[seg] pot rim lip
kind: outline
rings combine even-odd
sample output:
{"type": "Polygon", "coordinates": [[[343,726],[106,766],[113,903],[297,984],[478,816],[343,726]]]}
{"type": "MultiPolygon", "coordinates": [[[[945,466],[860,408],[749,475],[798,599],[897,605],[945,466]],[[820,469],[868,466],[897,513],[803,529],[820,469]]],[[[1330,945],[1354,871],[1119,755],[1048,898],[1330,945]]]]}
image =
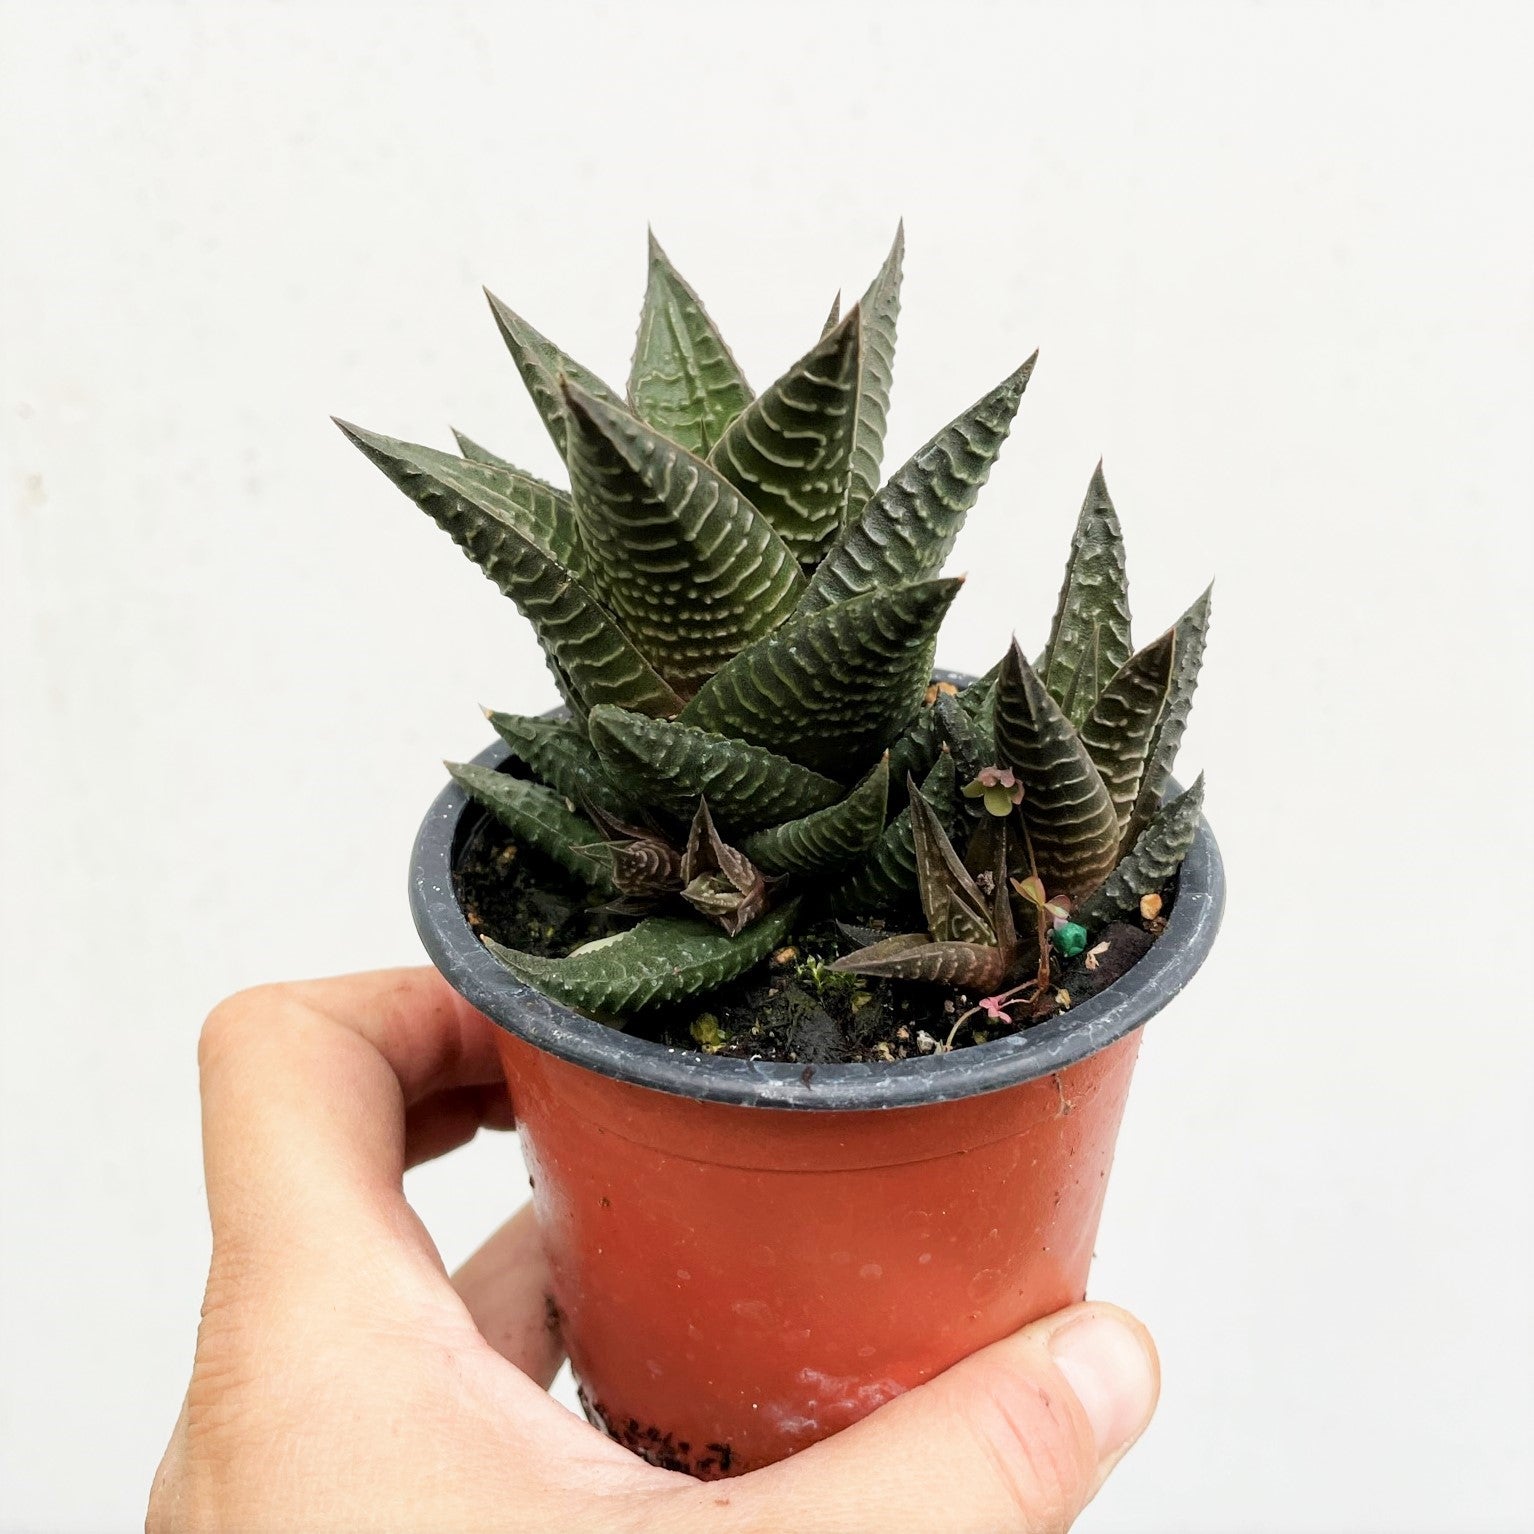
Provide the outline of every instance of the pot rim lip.
{"type": "MultiPolygon", "coordinates": [[[[1218,931],[1225,903],[1225,877],[1218,845],[1206,819],[1201,822],[1179,877],[1178,894],[1165,930],[1129,973],[1086,1001],[1016,1034],[946,1053],[889,1062],[861,1062],[813,1066],[712,1056],[635,1037],[576,1012],[522,983],[500,964],[474,934],[453,890],[452,860],[461,822],[473,803],[451,780],[428,809],[412,849],[409,895],[415,925],[428,955],[449,984],[493,1023],[553,1056],[619,1081],[694,1100],[759,1108],[830,1111],[880,1110],[943,1103],[1014,1087],[1073,1065],[1134,1032],[1179,994],[1206,959],[1218,931]]],[[[499,768],[512,754],[499,740],[472,759],[479,765],[499,768]]]]}

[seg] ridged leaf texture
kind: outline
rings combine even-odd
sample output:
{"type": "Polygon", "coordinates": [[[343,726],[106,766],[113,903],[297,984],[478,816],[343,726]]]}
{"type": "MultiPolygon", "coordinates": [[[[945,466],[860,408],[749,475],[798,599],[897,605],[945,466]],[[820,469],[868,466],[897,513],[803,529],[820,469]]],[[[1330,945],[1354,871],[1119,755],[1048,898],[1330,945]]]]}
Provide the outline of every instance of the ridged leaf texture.
{"type": "Polygon", "coordinates": [[[596,708],[587,720],[593,747],[614,778],[632,794],[683,818],[691,818],[700,798],[706,798],[714,816],[732,831],[747,832],[803,816],[837,802],[844,792],[838,783],[761,747],[677,722],[649,718],[617,709],[596,708]]]}
{"type": "Polygon", "coordinates": [[[461,520],[475,514],[490,515],[513,526],[566,569],[578,575],[583,573],[584,561],[570,494],[505,464],[465,458],[436,449],[387,437],[338,420],[342,432],[402,490],[452,535],[454,531],[439,508],[444,496],[468,502],[469,511],[447,513],[461,520]]]}
{"type": "Polygon", "coordinates": [[[741,843],[742,851],[765,873],[775,876],[809,876],[850,863],[872,849],[884,830],[890,775],[887,757],[839,802],[807,815],[750,835],[741,843]]]}
{"type": "Polygon", "coordinates": [[[1076,912],[1074,918],[1093,931],[1115,917],[1136,913],[1142,895],[1159,892],[1181,865],[1195,839],[1202,812],[1204,780],[1202,773],[1192,786],[1160,807],[1100,888],[1076,912]]]}
{"type": "Polygon", "coordinates": [[[1174,624],[1175,644],[1174,668],[1165,706],[1148,750],[1146,767],[1125,835],[1131,840],[1138,836],[1160,805],[1184,733],[1203,660],[1209,622],[1213,587],[1207,589],[1174,624]]]}
{"type": "Polygon", "coordinates": [[[870,591],[929,578],[938,574],[1007,437],[1036,359],[1036,355],[942,430],[893,475],[848,526],[815,573],[800,610],[812,612],[870,591]]]}
{"type": "Polygon", "coordinates": [[[899,805],[905,804],[905,785],[908,778],[922,779],[935,763],[942,748],[943,738],[934,707],[923,705],[910,724],[892,743],[889,749],[892,802],[899,805]]]}
{"type": "Polygon", "coordinates": [[[600,892],[613,892],[606,862],[580,850],[599,841],[599,834],[590,821],[570,810],[562,796],[549,787],[479,765],[447,763],[449,773],[464,791],[512,832],[519,841],[536,848],[600,892]]]}
{"type": "Polygon", "coordinates": [[[1106,787],[1114,806],[1120,843],[1126,831],[1141,783],[1151,742],[1166,703],[1174,664],[1175,628],[1130,657],[1106,686],[1078,731],[1106,787]]]}
{"type": "MultiPolygon", "coordinates": [[[[918,906],[917,863],[909,804],[887,826],[867,859],[829,892],[828,904],[835,913],[856,916],[914,909],[918,906]]],[[[945,827],[953,825],[959,813],[955,769],[950,755],[942,753],[922,782],[920,793],[945,827]]]]}
{"type": "Polygon", "coordinates": [[[732,938],[714,924],[696,917],[652,917],[562,958],[535,957],[487,940],[485,947],[518,978],[559,1002],[599,1017],[614,1018],[704,994],[744,973],[780,945],[791,929],[798,903],[792,901],[770,912],[732,938]]]}
{"type": "Polygon", "coordinates": [[[993,946],[951,940],[935,941],[923,934],[906,934],[889,938],[837,960],[831,967],[836,971],[946,985],[978,992],[995,992],[1006,981],[1009,958],[993,946]]]}
{"type": "Polygon", "coordinates": [[[599,703],[611,703],[646,713],[675,713],[683,701],[646,660],[612,615],[540,539],[547,532],[526,509],[510,506],[494,487],[493,469],[340,424],[342,429],[385,474],[445,530],[528,618],[572,707],[582,710],[599,703]]]}
{"type": "Polygon", "coordinates": [[[1026,788],[1021,810],[1037,871],[1051,897],[1062,894],[1075,898],[1094,890],[1115,865],[1119,828],[1112,798],[1083,743],[1015,642],[1003,665],[996,692],[996,745],[1001,764],[1011,768],[1026,788]]]}
{"type": "Polygon", "coordinates": [[[863,330],[855,436],[849,475],[848,519],[858,515],[879,486],[893,371],[905,238],[901,224],[885,262],[860,301],[863,330]]]}
{"type": "Polygon", "coordinates": [[[686,723],[765,746],[803,765],[833,776],[877,756],[914,717],[930,677],[932,642],[961,582],[946,578],[880,591],[792,620],[739,654],[703,686],[681,714],[686,723]]]}
{"type": "Polygon", "coordinates": [[[789,615],[805,585],[795,558],[765,519],[719,473],[636,418],[567,384],[564,393],[572,415],[568,457],[579,530],[603,597],[656,670],[681,694],[689,694],[748,644],[777,627],[789,615]]]}
{"type": "Polygon", "coordinates": [[[642,803],[615,783],[582,729],[569,722],[486,710],[486,718],[514,756],[536,777],[578,805],[590,804],[618,819],[638,818],[642,813],[642,803]]]}
{"type": "Polygon", "coordinates": [[[709,462],[763,515],[804,567],[814,567],[842,530],[857,404],[857,381],[860,340],[859,312],[855,310],[735,418],[713,449],[709,462]]]}
{"type": "Polygon", "coordinates": [[[470,461],[515,471],[515,466],[507,460],[485,447],[456,428],[451,428],[462,457],[470,461]]]}
{"type": "Polygon", "coordinates": [[[1125,554],[1121,528],[1099,463],[1094,473],[1074,531],[1067,567],[1040,673],[1051,695],[1075,725],[1080,723],[1092,709],[1101,688],[1132,654],[1125,554]]]}
{"type": "Polygon", "coordinates": [[[731,421],[747,406],[753,396],[734,358],[694,290],[680,276],[652,233],[649,242],[648,280],[628,389],[629,406],[641,420],[697,456],[706,457],[731,421]]]}
{"type": "Polygon", "coordinates": [[[566,453],[569,424],[565,402],[560,387],[560,379],[568,379],[590,395],[621,407],[623,400],[596,375],[572,359],[487,289],[485,293],[495,320],[531,399],[561,455],[566,453]]]}
{"type": "Polygon", "coordinates": [[[910,821],[919,895],[931,936],[935,941],[992,944],[997,940],[987,901],[954,849],[935,811],[913,784],[908,784],[910,821]]]}

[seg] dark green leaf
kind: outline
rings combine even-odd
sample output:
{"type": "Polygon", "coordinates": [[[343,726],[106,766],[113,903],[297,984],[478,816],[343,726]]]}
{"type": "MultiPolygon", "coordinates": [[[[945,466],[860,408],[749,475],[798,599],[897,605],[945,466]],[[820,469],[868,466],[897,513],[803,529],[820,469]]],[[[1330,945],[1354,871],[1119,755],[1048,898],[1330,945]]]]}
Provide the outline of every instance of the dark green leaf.
{"type": "Polygon", "coordinates": [[[1040,675],[1054,700],[1063,705],[1070,696],[1067,716],[1078,725],[1094,707],[1100,685],[1115,674],[1132,653],[1123,537],[1099,462],[1078,518],[1048,646],[1041,660],[1040,675]],[[1095,664],[1089,652],[1096,641],[1095,664]]]}
{"type": "Polygon", "coordinates": [[[904,244],[902,223],[885,262],[859,303],[863,327],[857,417],[846,515],[849,521],[857,516],[878,488],[887,422],[899,310],[904,244]]]}
{"type": "Polygon", "coordinates": [[[599,841],[599,833],[589,821],[570,810],[564,798],[553,789],[476,764],[446,763],[449,773],[465,792],[504,824],[520,842],[536,848],[601,892],[613,893],[606,861],[579,850],[599,841]]]}
{"type": "Polygon", "coordinates": [[[585,563],[569,494],[528,474],[497,463],[474,461],[429,447],[398,440],[336,420],[343,433],[401,489],[462,544],[445,515],[460,521],[488,514],[517,530],[570,572],[579,574],[585,563]],[[467,510],[457,511],[442,504],[447,501],[465,502],[467,510]]]}
{"type": "Polygon", "coordinates": [[[933,638],[961,582],[949,578],[883,590],[792,620],[729,661],[693,698],[681,715],[687,723],[762,745],[820,772],[851,775],[883,750],[916,713],[930,677],[933,638]]]}
{"type": "Polygon", "coordinates": [[[888,759],[884,759],[841,801],[805,816],[746,837],[741,848],[754,863],[770,875],[812,875],[855,860],[874,846],[883,832],[889,784],[888,759]]]}
{"type": "Polygon", "coordinates": [[[437,522],[521,610],[532,625],[568,700],[579,710],[604,701],[648,713],[675,713],[682,701],[644,659],[617,622],[548,547],[548,541],[564,542],[557,502],[551,510],[531,494],[523,505],[510,502],[497,486],[505,484],[492,468],[336,423],[383,472],[437,522]]]}
{"type": "Polygon", "coordinates": [[[1150,744],[1166,703],[1174,662],[1175,628],[1129,658],[1101,693],[1078,733],[1113,800],[1120,840],[1125,832],[1138,794],[1150,744]]]}
{"type": "Polygon", "coordinates": [[[629,406],[642,421],[699,457],[706,457],[731,421],[749,404],[752,395],[736,362],[695,292],[682,278],[651,233],[649,240],[648,282],[628,388],[629,406]]]}
{"type": "Polygon", "coordinates": [[[456,428],[452,428],[453,435],[459,447],[462,457],[467,460],[517,472],[511,463],[480,444],[456,428]]]}
{"type": "Polygon", "coordinates": [[[720,474],[631,415],[567,384],[564,389],[570,415],[568,457],[579,528],[598,589],[657,671],[684,696],[694,690],[747,645],[776,628],[792,610],[805,585],[796,560],[766,520],[720,474]]]}
{"type": "Polygon", "coordinates": [[[905,784],[908,778],[922,779],[931,769],[942,749],[943,737],[933,706],[923,704],[910,724],[892,743],[889,749],[891,809],[904,806],[905,800],[905,784]]]}
{"type": "Polygon", "coordinates": [[[559,384],[561,378],[570,380],[590,395],[621,407],[622,399],[597,376],[571,358],[486,289],[486,296],[497,324],[532,400],[561,455],[567,451],[568,419],[559,384]]]}
{"type": "Polygon", "coordinates": [[[1051,898],[1063,894],[1075,898],[1095,888],[1113,867],[1118,843],[1117,819],[1109,792],[1082,742],[1014,641],[1002,669],[996,692],[996,741],[998,756],[1020,778],[1026,792],[1020,808],[1036,868],[1051,898]]]}
{"type": "Polygon", "coordinates": [[[619,819],[638,818],[643,811],[639,802],[621,789],[608,772],[583,732],[572,723],[486,710],[486,717],[500,738],[510,747],[512,753],[534,776],[577,804],[590,804],[619,819]]]}
{"type": "Polygon", "coordinates": [[[951,423],[891,477],[850,524],[815,573],[799,610],[810,613],[873,590],[929,578],[938,574],[1005,441],[1035,361],[1036,355],[951,423]]]}
{"type": "Polygon", "coordinates": [[[1174,625],[1175,645],[1174,668],[1165,706],[1148,750],[1145,770],[1126,833],[1128,840],[1137,837],[1160,805],[1185,729],[1204,654],[1212,596],[1212,586],[1201,595],[1174,625]]]}
{"type": "Polygon", "coordinates": [[[1076,912],[1077,921],[1094,931],[1117,916],[1135,914],[1142,895],[1159,892],[1180,866],[1196,836],[1202,811],[1204,780],[1202,773],[1192,786],[1159,808],[1100,888],[1076,912]]]}
{"type": "MultiPolygon", "coordinates": [[[[855,920],[890,912],[915,910],[918,906],[917,865],[909,804],[884,830],[868,858],[830,891],[827,899],[833,912],[855,920]]],[[[941,754],[922,782],[920,792],[946,829],[954,824],[960,811],[953,759],[945,752],[941,754]]]]}
{"type": "Polygon", "coordinates": [[[734,419],[714,448],[709,461],[767,519],[803,566],[814,567],[841,531],[847,495],[849,460],[855,420],[860,333],[857,309],[734,419]]]}
{"type": "Polygon", "coordinates": [[[790,902],[764,916],[733,938],[703,918],[660,917],[645,919],[631,929],[586,946],[563,958],[546,958],[518,952],[488,940],[485,945],[520,980],[559,1002],[601,1017],[616,1018],[707,993],[756,965],[784,940],[791,929],[798,902],[790,902]]]}
{"type": "Polygon", "coordinates": [[[760,747],[676,722],[654,719],[616,709],[595,708],[587,721],[590,741],[611,775],[631,793],[681,818],[691,818],[700,797],[705,797],[717,819],[735,831],[746,832],[803,816],[837,802],[844,790],[836,782],[760,747]]]}

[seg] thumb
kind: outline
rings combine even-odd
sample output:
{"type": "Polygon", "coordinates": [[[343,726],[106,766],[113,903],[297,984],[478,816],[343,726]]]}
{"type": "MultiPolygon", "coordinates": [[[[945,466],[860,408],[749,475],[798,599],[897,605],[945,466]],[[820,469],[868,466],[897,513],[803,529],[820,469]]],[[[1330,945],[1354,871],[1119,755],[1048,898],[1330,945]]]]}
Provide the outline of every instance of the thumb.
{"type": "Polygon", "coordinates": [[[818,1530],[850,1534],[942,1529],[957,1534],[1055,1534],[1068,1528],[1149,1421],[1159,1393],[1159,1366],[1154,1345],[1142,1324],[1114,1306],[1087,1303],[1062,1311],[968,1358],[931,1381],[896,1399],[854,1427],[784,1462],[734,1483],[726,1528],[818,1530]]]}

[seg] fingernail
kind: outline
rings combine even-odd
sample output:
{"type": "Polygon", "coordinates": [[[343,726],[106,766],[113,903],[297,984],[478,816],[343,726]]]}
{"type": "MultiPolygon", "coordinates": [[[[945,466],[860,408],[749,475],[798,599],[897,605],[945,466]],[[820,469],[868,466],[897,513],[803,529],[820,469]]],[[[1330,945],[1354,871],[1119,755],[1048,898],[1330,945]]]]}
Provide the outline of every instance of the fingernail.
{"type": "Polygon", "coordinates": [[[1080,1401],[1093,1430],[1100,1461],[1118,1453],[1141,1431],[1151,1414],[1155,1399],[1155,1377],[1146,1350],[1137,1333],[1112,1314],[1098,1313],[1072,1322],[1050,1338],[1049,1347],[1055,1363],[1080,1401]]]}

